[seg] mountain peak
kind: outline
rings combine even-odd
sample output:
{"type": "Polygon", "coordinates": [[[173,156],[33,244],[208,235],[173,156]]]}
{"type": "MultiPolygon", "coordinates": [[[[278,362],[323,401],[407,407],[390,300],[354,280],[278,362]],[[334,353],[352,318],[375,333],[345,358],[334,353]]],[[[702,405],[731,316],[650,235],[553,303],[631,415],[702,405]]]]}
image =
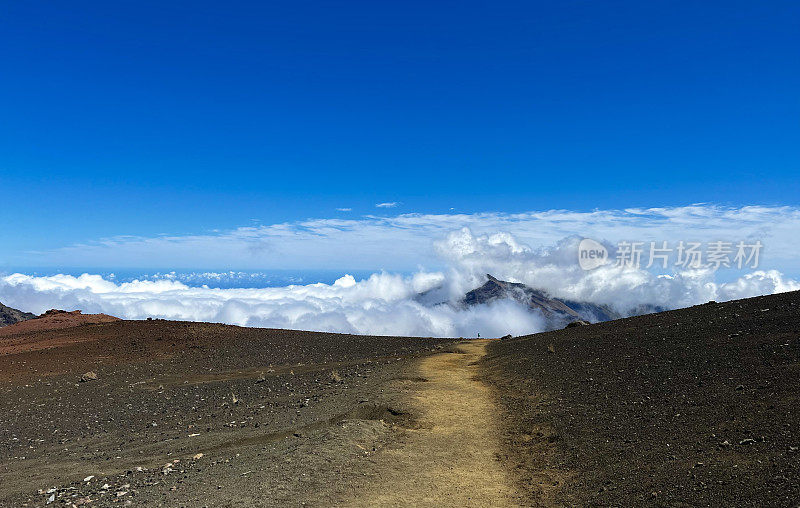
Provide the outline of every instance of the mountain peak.
{"type": "Polygon", "coordinates": [[[36,317],[34,314],[21,311],[4,305],[0,302],[0,327],[17,323],[18,322],[27,320],[36,317]]]}
{"type": "Polygon", "coordinates": [[[508,299],[513,300],[524,305],[533,311],[539,311],[549,322],[549,328],[556,328],[562,327],[564,323],[580,319],[592,322],[603,321],[622,317],[611,308],[586,302],[572,302],[549,296],[546,292],[532,288],[524,284],[505,281],[500,280],[490,274],[486,274],[487,281],[479,287],[468,292],[461,301],[462,305],[470,306],[484,304],[499,300],[508,299]]]}

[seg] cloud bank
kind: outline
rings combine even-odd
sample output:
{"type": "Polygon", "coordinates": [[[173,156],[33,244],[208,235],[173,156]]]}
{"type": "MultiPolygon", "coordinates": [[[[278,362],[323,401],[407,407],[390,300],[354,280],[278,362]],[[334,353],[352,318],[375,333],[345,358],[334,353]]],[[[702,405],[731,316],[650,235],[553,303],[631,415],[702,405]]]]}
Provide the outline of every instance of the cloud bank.
{"type": "Polygon", "coordinates": [[[726,282],[715,281],[716,273],[707,269],[657,274],[646,270],[608,265],[586,272],[577,265],[578,236],[567,236],[548,246],[532,247],[509,232],[479,234],[466,227],[448,233],[433,243],[432,250],[445,268],[434,271],[419,270],[411,276],[381,272],[358,281],[348,274],[329,284],[294,285],[266,288],[212,288],[204,285],[194,286],[169,278],[118,283],[95,274],[34,276],[18,273],[0,277],[0,302],[38,314],[49,308],[81,309],[87,312],[102,312],[130,319],[153,317],[271,327],[368,334],[432,336],[494,336],[530,334],[546,328],[544,317],[509,299],[466,309],[456,303],[465,292],[485,282],[485,273],[545,290],[555,297],[610,305],[625,314],[643,303],[673,309],[714,300],[721,301],[800,289],[800,283],[773,269],[748,272],[726,282]]]}
{"type": "Polygon", "coordinates": [[[35,309],[39,312],[51,307],[83,309],[87,312],[102,312],[130,319],[153,317],[186,320],[219,322],[242,325],[381,335],[458,336],[521,334],[544,328],[542,317],[529,312],[517,302],[504,301],[471,309],[460,309],[446,305],[426,305],[414,299],[419,293],[439,287],[443,281],[442,273],[419,273],[409,277],[380,273],[358,282],[348,274],[333,283],[258,289],[213,289],[206,287],[191,287],[176,281],[140,281],[116,284],[96,275],[35,277],[15,273],[0,279],[0,299],[16,306],[35,309]]]}

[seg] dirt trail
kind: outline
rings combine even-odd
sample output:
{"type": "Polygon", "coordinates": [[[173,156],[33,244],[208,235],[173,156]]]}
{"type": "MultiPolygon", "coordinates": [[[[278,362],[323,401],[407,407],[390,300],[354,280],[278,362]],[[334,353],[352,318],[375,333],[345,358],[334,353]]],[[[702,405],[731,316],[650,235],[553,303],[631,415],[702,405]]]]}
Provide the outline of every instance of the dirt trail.
{"type": "Polygon", "coordinates": [[[488,388],[475,378],[478,369],[475,363],[485,354],[486,340],[475,340],[458,345],[455,353],[442,353],[422,359],[420,367],[420,376],[428,381],[417,383],[412,394],[412,403],[417,420],[413,428],[407,429],[398,446],[384,450],[374,457],[378,472],[372,485],[356,500],[349,504],[356,506],[518,506],[522,499],[497,458],[500,448],[497,417],[499,409],[493,404],[488,388]]]}

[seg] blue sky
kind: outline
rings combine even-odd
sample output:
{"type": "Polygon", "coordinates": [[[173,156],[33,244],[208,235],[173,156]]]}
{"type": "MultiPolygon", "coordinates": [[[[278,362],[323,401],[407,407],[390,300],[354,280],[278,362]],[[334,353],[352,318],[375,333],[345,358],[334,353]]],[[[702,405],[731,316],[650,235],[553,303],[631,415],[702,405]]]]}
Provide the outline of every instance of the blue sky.
{"type": "MultiPolygon", "coordinates": [[[[365,215],[513,213],[555,209],[582,211],[713,203],[737,208],[748,204],[800,206],[799,172],[800,6],[797,2],[408,2],[49,2],[29,1],[6,4],[0,29],[0,119],[0,264],[25,264],[29,250],[46,251],[123,235],[156,239],[160,234],[187,235],[318,218],[351,220],[365,215]],[[394,208],[375,208],[385,202],[399,203],[394,208]]],[[[162,260],[141,256],[141,264],[164,268],[162,260]]],[[[68,263],[62,256],[40,262],[68,263]]]]}

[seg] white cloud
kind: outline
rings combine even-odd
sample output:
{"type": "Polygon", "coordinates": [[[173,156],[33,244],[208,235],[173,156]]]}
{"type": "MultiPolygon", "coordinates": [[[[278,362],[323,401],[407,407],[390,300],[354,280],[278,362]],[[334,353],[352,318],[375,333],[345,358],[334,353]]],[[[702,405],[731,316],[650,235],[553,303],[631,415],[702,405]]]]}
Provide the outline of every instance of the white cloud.
{"type": "Polygon", "coordinates": [[[329,218],[265,225],[253,225],[220,232],[193,235],[146,237],[121,236],[5,259],[6,266],[91,266],[101,268],[155,268],[172,267],[232,269],[351,269],[412,271],[421,266],[438,269],[445,267],[433,244],[452,232],[467,227],[477,236],[501,232],[513,235],[517,242],[533,249],[545,247],[573,235],[606,240],[613,243],[624,239],[641,241],[716,240],[761,240],[764,245],[763,266],[800,276],[800,258],[797,254],[796,234],[800,229],[800,209],[795,207],[756,207],[729,208],[710,205],[694,205],[685,207],[580,212],[555,210],[514,214],[492,213],[460,214],[403,214],[393,217],[329,218]]]}
{"type": "Polygon", "coordinates": [[[138,281],[130,283],[116,284],[95,275],[38,277],[16,274],[0,278],[0,300],[38,313],[52,307],[71,309],[79,308],[89,312],[103,312],[126,318],[139,319],[151,316],[174,319],[221,322],[243,325],[318,330],[353,333],[431,336],[459,336],[519,334],[544,328],[542,317],[529,312],[518,303],[507,301],[467,310],[454,308],[446,305],[426,306],[413,299],[417,294],[439,286],[445,281],[441,273],[419,273],[410,277],[381,273],[358,282],[351,276],[345,275],[334,283],[259,289],[210,289],[206,287],[190,287],[175,281],[138,281]]]}
{"type": "Polygon", "coordinates": [[[375,205],[378,208],[392,208],[397,207],[399,203],[397,202],[382,202],[384,203],[379,203],[375,205]]]}
{"type": "MultiPolygon", "coordinates": [[[[96,275],[59,275],[39,277],[17,273],[0,278],[0,301],[23,310],[40,313],[49,308],[81,309],[87,312],[102,312],[126,318],[159,317],[173,319],[222,322],[243,325],[330,331],[351,333],[429,336],[495,336],[530,333],[543,330],[546,324],[542,316],[513,301],[502,301],[466,309],[440,302],[457,302],[465,292],[484,282],[484,273],[491,273],[502,279],[522,282],[562,298],[610,305],[625,313],[642,304],[676,308],[715,300],[719,301],[800,289],[800,282],[787,278],[776,270],[758,270],[728,282],[717,282],[712,270],[694,270],[659,276],[644,270],[604,266],[587,272],[579,268],[576,255],[579,236],[568,236],[549,246],[534,248],[508,232],[477,234],[466,228],[449,233],[435,243],[434,250],[447,267],[444,271],[420,271],[408,276],[381,272],[359,281],[347,274],[330,284],[291,285],[282,287],[225,289],[189,286],[171,275],[156,279],[117,283],[96,275]]],[[[221,274],[209,273],[208,280],[217,280],[221,274]]]]}
{"type": "Polygon", "coordinates": [[[352,208],[336,208],[337,211],[342,212],[348,212],[352,211],[352,208]]]}
{"type": "Polygon", "coordinates": [[[710,269],[675,271],[667,275],[659,275],[646,270],[617,267],[613,263],[588,271],[582,270],[577,262],[577,247],[581,237],[572,236],[561,239],[553,246],[535,249],[520,243],[514,236],[507,233],[475,235],[467,228],[451,233],[443,240],[436,242],[436,250],[450,265],[448,276],[452,298],[467,291],[482,281],[487,272],[501,279],[516,281],[543,290],[558,298],[609,305],[624,313],[629,313],[638,306],[644,304],[668,308],[679,308],[715,300],[721,301],[800,289],[800,282],[787,278],[776,270],[759,270],[739,276],[732,281],[722,282],[716,280],[718,274],[710,269]]]}

